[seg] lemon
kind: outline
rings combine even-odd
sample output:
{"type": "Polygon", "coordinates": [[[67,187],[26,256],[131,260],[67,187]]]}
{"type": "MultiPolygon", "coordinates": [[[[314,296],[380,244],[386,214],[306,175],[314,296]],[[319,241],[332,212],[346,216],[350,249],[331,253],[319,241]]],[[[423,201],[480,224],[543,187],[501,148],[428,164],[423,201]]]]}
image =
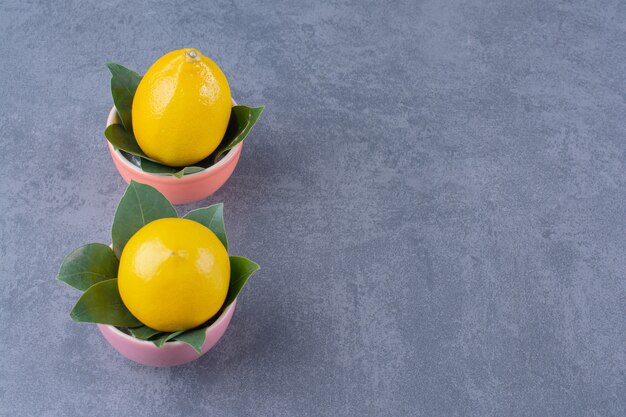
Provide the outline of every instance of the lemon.
{"type": "Polygon", "coordinates": [[[151,66],[138,85],[132,104],[132,120],[133,130],[138,144],[148,157],[170,166],[187,166],[208,157],[217,147],[223,138],[229,121],[232,106],[230,89],[226,77],[218,66],[210,59],[192,47],[166,53],[151,66]]]}
{"type": "Polygon", "coordinates": [[[160,331],[170,332],[189,329],[200,325],[216,314],[224,303],[228,290],[230,278],[230,266],[228,254],[222,243],[211,230],[197,222],[178,218],[166,218],[150,222],[133,235],[124,248],[120,260],[118,279],[119,292],[125,305],[138,320],[150,327],[160,331]]]}

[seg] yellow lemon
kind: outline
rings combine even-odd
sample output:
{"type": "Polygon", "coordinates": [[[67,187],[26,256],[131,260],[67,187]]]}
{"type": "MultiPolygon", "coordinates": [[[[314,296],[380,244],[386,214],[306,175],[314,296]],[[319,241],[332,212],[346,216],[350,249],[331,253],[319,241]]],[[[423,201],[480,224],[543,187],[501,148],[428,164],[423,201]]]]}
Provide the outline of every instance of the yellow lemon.
{"type": "Polygon", "coordinates": [[[166,53],[151,66],[138,85],[132,104],[132,122],[134,134],[141,149],[151,158],[169,166],[187,166],[208,157],[217,147],[223,138],[229,121],[232,106],[230,89],[226,77],[218,66],[210,59],[192,47],[166,53]]]}
{"type": "Polygon", "coordinates": [[[119,292],[125,305],[136,318],[146,325],[157,330],[168,332],[190,329],[203,323],[216,314],[224,303],[228,290],[230,278],[230,266],[228,254],[222,243],[211,230],[197,222],[178,218],[166,218],[150,222],[133,235],[123,250],[120,261],[118,277],[119,292]]]}

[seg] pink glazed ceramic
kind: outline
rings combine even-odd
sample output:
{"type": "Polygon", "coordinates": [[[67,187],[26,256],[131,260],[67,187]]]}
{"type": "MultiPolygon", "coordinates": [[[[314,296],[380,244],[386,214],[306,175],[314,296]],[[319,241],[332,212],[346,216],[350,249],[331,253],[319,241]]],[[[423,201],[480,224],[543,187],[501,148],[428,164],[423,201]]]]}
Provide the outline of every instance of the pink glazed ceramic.
{"type": "Polygon", "coordinates": [[[122,332],[113,326],[98,324],[98,328],[105,338],[120,354],[129,359],[143,365],[158,367],[170,367],[184,364],[199,358],[214,346],[224,334],[229,324],[236,306],[236,299],[206,331],[206,339],[203,345],[200,355],[190,346],[182,342],[175,341],[171,342],[167,342],[160,348],[156,347],[152,342],[139,340],[122,332]]]}
{"type": "MultiPolygon", "coordinates": [[[[233,172],[238,162],[241,152],[243,143],[241,143],[227,153],[219,162],[203,171],[197,173],[186,175],[179,179],[170,175],[166,175],[146,173],[125,158],[119,150],[115,150],[111,144],[107,142],[113,161],[119,173],[128,184],[132,180],[149,185],[160,191],[172,204],[184,204],[202,200],[215,192],[226,182],[233,172]]],[[[112,107],[107,119],[107,126],[119,122],[116,108],[112,107]]],[[[237,104],[233,99],[233,105],[237,104]]]]}

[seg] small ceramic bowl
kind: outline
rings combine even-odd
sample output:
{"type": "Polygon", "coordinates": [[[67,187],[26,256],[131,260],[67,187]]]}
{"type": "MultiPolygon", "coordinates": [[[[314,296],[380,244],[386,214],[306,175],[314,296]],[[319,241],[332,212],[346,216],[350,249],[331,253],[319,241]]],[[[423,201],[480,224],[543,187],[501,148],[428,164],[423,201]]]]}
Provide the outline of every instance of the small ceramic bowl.
{"type": "MultiPolygon", "coordinates": [[[[145,172],[128,160],[119,150],[115,150],[111,144],[107,142],[113,161],[119,173],[128,184],[132,180],[149,185],[160,191],[172,204],[185,204],[201,200],[213,194],[227,181],[232,174],[238,162],[242,149],[243,142],[232,149],[220,160],[214,165],[200,172],[186,175],[179,179],[170,175],[154,174],[145,172]]],[[[112,124],[120,122],[115,106],[110,111],[107,120],[107,127],[112,124]]],[[[236,105],[234,99],[232,105],[236,105]]]]}
{"type": "Polygon", "coordinates": [[[197,359],[211,349],[218,342],[225,332],[229,324],[235,309],[236,304],[235,300],[206,331],[206,337],[200,355],[190,346],[185,343],[177,341],[166,342],[162,347],[156,347],[152,342],[140,340],[122,332],[114,326],[98,324],[98,328],[107,341],[123,356],[142,365],[158,367],[169,367],[181,365],[197,359]]]}

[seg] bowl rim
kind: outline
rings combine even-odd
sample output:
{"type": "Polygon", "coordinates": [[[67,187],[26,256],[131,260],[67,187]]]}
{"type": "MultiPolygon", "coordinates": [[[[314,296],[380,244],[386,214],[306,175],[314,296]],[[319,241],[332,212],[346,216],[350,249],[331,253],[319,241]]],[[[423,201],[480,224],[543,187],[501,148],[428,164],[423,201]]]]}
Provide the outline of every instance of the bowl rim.
{"type": "MultiPolygon", "coordinates": [[[[158,349],[162,349],[154,344],[150,341],[146,340],[142,340],[135,337],[127,334],[123,332],[116,327],[112,325],[104,324],[97,324],[100,326],[106,327],[113,333],[117,336],[121,337],[127,341],[133,343],[146,347],[150,346],[158,349]]],[[[205,332],[208,334],[209,331],[217,325],[224,321],[229,312],[234,309],[237,301],[237,299],[235,299],[210,326],[207,327],[205,332]]],[[[179,341],[166,341],[162,347],[166,346],[171,346],[173,347],[187,345],[186,343],[179,341]]]]}
{"type": "MultiPolygon", "coordinates": [[[[230,163],[237,155],[240,152],[243,142],[241,142],[233,148],[228,151],[225,156],[216,163],[201,171],[189,174],[185,174],[180,178],[173,177],[172,175],[162,174],[146,172],[132,163],[125,157],[121,153],[119,149],[115,149],[107,139],[107,144],[111,152],[125,165],[133,171],[149,176],[153,176],[162,179],[172,179],[176,181],[179,181],[185,178],[199,177],[203,175],[210,175],[215,171],[219,170],[221,166],[230,163]]],[[[105,128],[115,123],[119,118],[115,105],[113,105],[107,117],[106,127],[105,128]]],[[[236,101],[232,97],[231,99],[233,107],[237,105],[236,101]]]]}

